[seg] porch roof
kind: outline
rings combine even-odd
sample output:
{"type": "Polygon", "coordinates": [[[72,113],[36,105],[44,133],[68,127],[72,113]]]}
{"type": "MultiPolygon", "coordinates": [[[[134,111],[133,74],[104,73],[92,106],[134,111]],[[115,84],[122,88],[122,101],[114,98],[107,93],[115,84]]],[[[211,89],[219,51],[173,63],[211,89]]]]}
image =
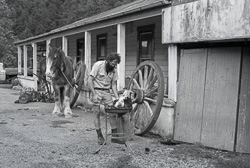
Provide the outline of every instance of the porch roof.
{"type": "Polygon", "coordinates": [[[31,37],[26,39],[16,41],[14,44],[19,45],[23,43],[26,43],[30,41],[38,40],[43,37],[58,33],[64,31],[69,30],[94,23],[103,21],[127,15],[141,11],[144,11],[151,8],[163,6],[167,5],[171,3],[170,0],[138,0],[131,3],[123,5],[107,11],[101,13],[75,22],[56,29],[52,30],[49,32],[36,36],[31,37]]]}

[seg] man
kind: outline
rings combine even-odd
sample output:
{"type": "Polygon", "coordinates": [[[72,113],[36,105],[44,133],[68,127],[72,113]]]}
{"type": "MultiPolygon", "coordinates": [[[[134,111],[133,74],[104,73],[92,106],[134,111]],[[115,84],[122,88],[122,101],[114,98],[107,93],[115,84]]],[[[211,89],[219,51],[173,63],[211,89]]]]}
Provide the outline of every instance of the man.
{"type": "MultiPolygon", "coordinates": [[[[100,105],[113,105],[113,100],[110,91],[110,89],[112,89],[115,97],[117,99],[119,98],[117,90],[117,82],[118,76],[117,72],[116,67],[120,62],[120,58],[119,54],[115,53],[110,53],[112,54],[109,54],[105,61],[98,61],[93,65],[88,81],[88,85],[90,88],[92,95],[91,100],[93,104],[93,110],[95,114],[94,123],[98,138],[98,144],[102,145],[104,142],[104,138],[101,129],[100,114],[101,110],[100,109],[100,105]]],[[[116,117],[115,115],[111,115],[110,118],[111,133],[117,133],[116,121],[116,117]]],[[[116,143],[124,143],[119,139],[111,138],[111,142],[116,143]]]]}

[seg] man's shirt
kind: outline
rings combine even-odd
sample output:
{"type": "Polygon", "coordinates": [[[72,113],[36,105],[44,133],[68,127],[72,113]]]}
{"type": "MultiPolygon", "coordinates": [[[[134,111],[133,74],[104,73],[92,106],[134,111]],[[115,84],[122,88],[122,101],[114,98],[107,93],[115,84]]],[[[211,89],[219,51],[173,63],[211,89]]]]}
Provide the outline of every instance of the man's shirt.
{"type": "Polygon", "coordinates": [[[118,77],[118,76],[116,68],[111,72],[110,72],[107,74],[105,66],[105,62],[107,61],[97,61],[93,66],[91,72],[90,71],[90,76],[94,77],[93,84],[95,85],[92,87],[97,88],[110,89],[112,81],[117,81],[118,77]]]}

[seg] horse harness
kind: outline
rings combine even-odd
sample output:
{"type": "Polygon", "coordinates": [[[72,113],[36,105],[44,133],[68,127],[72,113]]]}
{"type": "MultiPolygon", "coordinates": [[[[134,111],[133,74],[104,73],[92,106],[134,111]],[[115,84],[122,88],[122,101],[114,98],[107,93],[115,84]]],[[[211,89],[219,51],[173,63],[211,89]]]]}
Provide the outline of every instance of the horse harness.
{"type": "MultiPolygon", "coordinates": [[[[62,70],[61,71],[62,73],[65,78],[70,86],[70,87],[74,88],[76,86],[72,86],[72,84],[71,84],[66,76],[62,70]]],[[[78,92],[77,88],[75,91],[80,94],[80,92],[78,92]]]]}

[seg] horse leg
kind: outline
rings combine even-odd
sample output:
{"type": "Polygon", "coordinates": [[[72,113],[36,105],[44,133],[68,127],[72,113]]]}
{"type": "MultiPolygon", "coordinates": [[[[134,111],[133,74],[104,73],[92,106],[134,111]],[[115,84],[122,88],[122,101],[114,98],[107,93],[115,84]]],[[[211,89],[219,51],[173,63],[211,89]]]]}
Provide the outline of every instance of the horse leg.
{"type": "Polygon", "coordinates": [[[53,116],[57,116],[60,115],[61,111],[60,99],[59,92],[60,94],[59,89],[59,87],[58,86],[54,86],[55,96],[55,104],[54,109],[52,113],[53,116]]]}
{"type": "Polygon", "coordinates": [[[64,89],[64,101],[63,99],[64,112],[65,118],[71,118],[73,115],[72,111],[70,107],[70,86],[68,85],[66,85],[64,89]]]}

